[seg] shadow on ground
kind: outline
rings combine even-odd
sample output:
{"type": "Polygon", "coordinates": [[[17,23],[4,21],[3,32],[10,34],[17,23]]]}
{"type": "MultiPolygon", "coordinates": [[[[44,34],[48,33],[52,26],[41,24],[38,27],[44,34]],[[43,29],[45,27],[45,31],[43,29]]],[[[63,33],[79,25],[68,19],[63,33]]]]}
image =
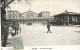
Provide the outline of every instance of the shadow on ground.
{"type": "Polygon", "coordinates": [[[80,33],[80,31],[73,31],[79,33],[80,33]]]}

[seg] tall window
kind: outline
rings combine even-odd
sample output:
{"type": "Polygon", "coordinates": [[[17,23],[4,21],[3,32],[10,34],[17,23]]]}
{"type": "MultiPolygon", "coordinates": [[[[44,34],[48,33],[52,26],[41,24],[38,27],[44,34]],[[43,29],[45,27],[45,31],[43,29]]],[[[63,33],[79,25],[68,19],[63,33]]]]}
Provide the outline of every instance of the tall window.
{"type": "Polygon", "coordinates": [[[13,13],[12,18],[14,18],[14,14],[13,13]]]}
{"type": "Polygon", "coordinates": [[[8,14],[9,18],[11,18],[11,16],[12,15],[8,14]]]}

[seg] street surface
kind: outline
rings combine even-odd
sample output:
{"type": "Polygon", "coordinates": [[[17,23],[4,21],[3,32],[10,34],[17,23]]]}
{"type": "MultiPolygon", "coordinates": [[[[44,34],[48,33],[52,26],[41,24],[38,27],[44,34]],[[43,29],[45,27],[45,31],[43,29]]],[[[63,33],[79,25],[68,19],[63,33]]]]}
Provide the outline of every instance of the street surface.
{"type": "Polygon", "coordinates": [[[66,26],[51,26],[51,29],[52,33],[47,33],[47,26],[29,26],[21,24],[20,27],[21,25],[21,35],[23,40],[24,46],[47,46],[60,45],[80,45],[80,27],[66,26]]]}

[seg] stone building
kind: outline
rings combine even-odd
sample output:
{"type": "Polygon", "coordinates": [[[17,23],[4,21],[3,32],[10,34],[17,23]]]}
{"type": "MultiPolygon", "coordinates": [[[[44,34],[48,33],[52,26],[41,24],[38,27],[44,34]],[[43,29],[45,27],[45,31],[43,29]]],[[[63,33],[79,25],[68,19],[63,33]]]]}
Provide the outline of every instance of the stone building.
{"type": "Polygon", "coordinates": [[[41,12],[38,14],[29,10],[30,11],[28,11],[24,13],[22,13],[22,19],[19,21],[26,23],[47,23],[47,21],[53,19],[52,17],[51,19],[50,12],[46,12],[45,10],[45,12],[41,12]]]}
{"type": "Polygon", "coordinates": [[[53,19],[53,18],[50,14],[50,12],[46,11],[42,11],[44,12],[40,12],[38,15],[38,17],[43,19],[43,21],[48,22],[49,21],[50,23],[53,19]]]}
{"type": "Polygon", "coordinates": [[[7,11],[6,18],[7,19],[16,19],[20,18],[20,13],[19,12],[15,10],[16,11],[9,10],[11,11],[7,11]]]}
{"type": "Polygon", "coordinates": [[[38,21],[36,19],[38,18],[38,14],[34,12],[30,11],[26,11],[28,12],[25,12],[21,14],[22,16],[21,15],[21,20],[19,21],[26,23],[32,23],[38,21]]]}
{"type": "Polygon", "coordinates": [[[44,11],[42,13],[41,11],[38,15],[38,17],[48,18],[52,17],[50,15],[50,12],[44,11]]]}
{"type": "Polygon", "coordinates": [[[19,11],[15,10],[9,10],[8,12],[7,10],[6,17],[7,22],[10,22],[8,23],[15,21],[19,22],[18,21],[18,19],[21,19],[21,13],[20,15],[19,11]]]}
{"type": "Polygon", "coordinates": [[[54,16],[54,20],[56,25],[80,25],[80,13],[70,12],[67,11],[67,10],[63,13],[61,13],[54,16]]]}
{"type": "Polygon", "coordinates": [[[50,12],[44,11],[45,12],[41,12],[38,14],[34,12],[29,10],[29,11],[22,13],[17,12],[19,11],[13,11],[9,10],[11,11],[7,11],[6,18],[8,21],[18,21],[19,23],[23,23],[28,24],[28,23],[32,24],[37,23],[47,23],[47,21],[52,22],[50,21],[54,19],[50,16],[50,12]]]}

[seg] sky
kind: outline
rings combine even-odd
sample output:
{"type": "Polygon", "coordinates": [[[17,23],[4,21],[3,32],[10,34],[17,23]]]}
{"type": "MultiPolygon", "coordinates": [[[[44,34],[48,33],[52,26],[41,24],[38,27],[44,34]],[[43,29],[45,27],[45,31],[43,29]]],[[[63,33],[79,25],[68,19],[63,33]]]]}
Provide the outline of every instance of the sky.
{"type": "MultiPolygon", "coordinates": [[[[47,11],[51,12],[51,15],[53,15],[61,13],[65,11],[66,10],[70,12],[75,12],[80,13],[80,2],[79,4],[80,0],[31,0],[33,1],[29,3],[31,4],[26,4],[25,1],[22,0],[21,3],[19,3],[15,1],[13,2],[15,3],[12,3],[9,5],[11,10],[16,10],[20,12],[20,13],[27,12],[29,9],[34,12],[38,13],[42,11],[47,11]]],[[[9,10],[9,9],[8,8],[8,10],[9,10]]]]}

